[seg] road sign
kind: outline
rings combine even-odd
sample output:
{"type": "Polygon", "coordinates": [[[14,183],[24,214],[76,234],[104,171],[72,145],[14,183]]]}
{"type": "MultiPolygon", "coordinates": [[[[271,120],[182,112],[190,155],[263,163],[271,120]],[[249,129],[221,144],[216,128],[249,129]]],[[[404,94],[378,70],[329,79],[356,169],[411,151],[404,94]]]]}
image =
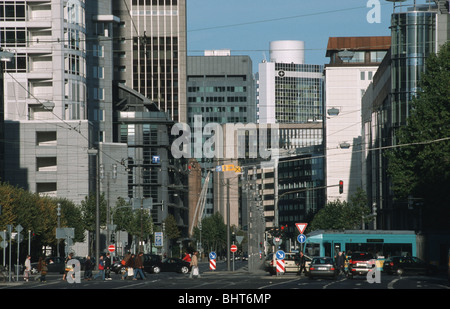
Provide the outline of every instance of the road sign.
{"type": "Polygon", "coordinates": [[[282,239],[278,237],[274,237],[273,240],[274,245],[281,245],[282,241],[282,239]]]}
{"type": "Polygon", "coordinates": [[[295,223],[295,224],[298,229],[301,235],[302,234],[303,234],[308,224],[306,223],[295,223]]]}
{"type": "Polygon", "coordinates": [[[160,162],[160,156],[152,156],[152,163],[155,164],[159,164],[160,162]]]}
{"type": "Polygon", "coordinates": [[[111,245],[108,247],[108,251],[110,252],[114,252],[115,250],[115,245],[111,245]]]}
{"type": "Polygon", "coordinates": [[[215,252],[210,252],[209,257],[211,260],[215,260],[217,256],[215,252]]]}
{"type": "Polygon", "coordinates": [[[236,242],[237,240],[238,244],[242,244],[241,243],[244,238],[244,236],[236,236],[236,242]]]}
{"type": "Polygon", "coordinates": [[[216,166],[215,171],[217,172],[221,172],[232,171],[236,173],[241,173],[241,167],[233,164],[227,164],[225,165],[220,165],[216,166]]]}
{"type": "Polygon", "coordinates": [[[235,245],[231,245],[231,249],[230,247],[231,252],[233,252],[233,253],[237,251],[237,246],[235,245]]]}
{"type": "Polygon", "coordinates": [[[157,247],[162,247],[163,245],[163,233],[161,232],[155,232],[154,234],[155,242],[154,240],[154,245],[157,247]]]}
{"type": "Polygon", "coordinates": [[[276,269],[277,273],[284,273],[285,271],[285,261],[283,260],[277,260],[276,263],[277,261],[276,265],[276,269]]]}
{"type": "Polygon", "coordinates": [[[279,260],[284,260],[285,256],[285,252],[282,250],[278,250],[276,253],[276,258],[279,260]]]}
{"type": "Polygon", "coordinates": [[[304,243],[306,240],[306,236],[303,234],[299,234],[297,238],[297,241],[300,243],[304,243]]]}
{"type": "Polygon", "coordinates": [[[215,270],[216,268],[216,260],[214,259],[210,259],[210,270],[215,270]]]}

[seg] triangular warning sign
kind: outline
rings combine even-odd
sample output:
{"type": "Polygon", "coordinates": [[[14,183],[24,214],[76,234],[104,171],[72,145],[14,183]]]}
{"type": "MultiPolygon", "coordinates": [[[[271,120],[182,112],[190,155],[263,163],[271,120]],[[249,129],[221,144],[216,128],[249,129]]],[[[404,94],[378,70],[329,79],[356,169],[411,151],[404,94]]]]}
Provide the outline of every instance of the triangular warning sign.
{"type": "Polygon", "coordinates": [[[302,233],[303,235],[303,233],[305,230],[308,224],[306,223],[295,223],[295,224],[298,229],[301,235],[302,233]]]}

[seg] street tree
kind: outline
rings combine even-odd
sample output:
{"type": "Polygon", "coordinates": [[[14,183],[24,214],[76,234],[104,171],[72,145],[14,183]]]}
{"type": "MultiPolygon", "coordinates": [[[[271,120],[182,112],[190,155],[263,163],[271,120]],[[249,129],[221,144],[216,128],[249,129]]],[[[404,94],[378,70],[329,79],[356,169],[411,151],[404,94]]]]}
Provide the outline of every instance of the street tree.
{"type": "Polygon", "coordinates": [[[426,69],[420,80],[420,90],[412,102],[412,106],[406,125],[398,129],[396,133],[396,142],[399,146],[387,152],[388,164],[388,174],[392,180],[392,186],[396,199],[400,200],[421,201],[424,227],[431,227],[435,229],[448,228],[448,219],[450,215],[448,192],[450,185],[450,42],[446,42],[441,48],[437,54],[431,54],[426,61],[426,69]]]}

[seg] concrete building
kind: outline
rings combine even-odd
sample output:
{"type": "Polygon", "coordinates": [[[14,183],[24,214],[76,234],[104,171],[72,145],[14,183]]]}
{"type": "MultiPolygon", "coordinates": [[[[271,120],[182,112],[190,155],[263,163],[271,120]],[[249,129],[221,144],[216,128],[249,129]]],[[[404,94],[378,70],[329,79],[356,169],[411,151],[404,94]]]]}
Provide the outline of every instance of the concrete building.
{"type": "Polygon", "coordinates": [[[69,198],[78,204],[89,192],[89,178],[90,162],[87,151],[91,146],[89,136],[90,131],[87,114],[87,99],[86,95],[87,71],[86,29],[85,18],[85,2],[76,0],[68,2],[54,1],[23,1],[5,2],[1,6],[2,14],[0,20],[1,38],[1,47],[14,53],[13,61],[8,62],[5,68],[4,117],[5,154],[4,179],[39,194],[69,198]]]}
{"type": "Polygon", "coordinates": [[[326,95],[325,106],[326,123],[325,128],[326,141],[325,145],[326,153],[326,169],[327,201],[342,200],[348,200],[349,196],[356,192],[357,187],[362,187],[361,172],[361,164],[362,160],[361,151],[362,147],[361,126],[361,100],[379,65],[390,46],[390,37],[330,37],[328,43],[326,56],[330,58],[330,63],[325,66],[325,91],[326,95]],[[343,194],[339,193],[338,185],[340,180],[343,180],[344,187],[343,194]]]}

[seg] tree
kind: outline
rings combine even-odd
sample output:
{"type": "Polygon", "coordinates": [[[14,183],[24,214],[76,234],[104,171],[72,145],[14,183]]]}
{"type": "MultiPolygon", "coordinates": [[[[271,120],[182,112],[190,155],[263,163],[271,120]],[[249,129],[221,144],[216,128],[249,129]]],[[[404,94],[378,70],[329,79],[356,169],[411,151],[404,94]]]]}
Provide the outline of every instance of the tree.
{"type": "Polygon", "coordinates": [[[387,152],[388,164],[388,174],[391,178],[393,190],[397,199],[405,199],[409,197],[423,201],[424,227],[447,228],[450,215],[448,204],[448,189],[450,185],[450,81],[450,42],[446,42],[441,48],[438,54],[431,54],[426,62],[426,69],[420,79],[420,90],[412,102],[412,108],[406,124],[398,130],[396,136],[399,147],[387,152]]]}
{"type": "MultiPolygon", "coordinates": [[[[322,229],[355,229],[360,227],[362,218],[370,213],[370,209],[367,205],[367,199],[364,191],[360,188],[358,188],[357,192],[349,198],[349,202],[337,200],[332,202],[328,202],[325,207],[316,214],[307,229],[311,231],[322,229]]],[[[366,224],[370,219],[365,219],[366,224]]]]}
{"type": "Polygon", "coordinates": [[[201,223],[202,231],[197,227],[194,228],[194,237],[199,241],[201,238],[201,245],[204,250],[220,252],[226,250],[226,240],[227,242],[226,231],[227,229],[224,220],[223,216],[219,213],[214,213],[213,215],[202,219],[201,223]]]}

